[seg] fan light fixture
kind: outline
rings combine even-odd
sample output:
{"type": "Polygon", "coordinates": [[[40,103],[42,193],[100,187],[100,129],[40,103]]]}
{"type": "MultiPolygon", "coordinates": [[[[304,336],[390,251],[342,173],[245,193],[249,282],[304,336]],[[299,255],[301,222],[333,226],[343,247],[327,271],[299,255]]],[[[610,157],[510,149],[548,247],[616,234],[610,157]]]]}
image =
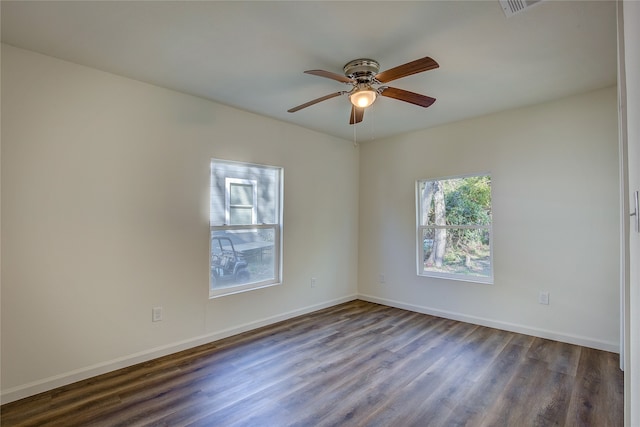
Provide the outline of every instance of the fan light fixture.
{"type": "Polygon", "coordinates": [[[350,101],[355,107],[360,108],[364,108],[368,107],[372,105],[376,99],[377,95],[376,91],[370,88],[366,89],[360,90],[350,95],[350,101]]]}

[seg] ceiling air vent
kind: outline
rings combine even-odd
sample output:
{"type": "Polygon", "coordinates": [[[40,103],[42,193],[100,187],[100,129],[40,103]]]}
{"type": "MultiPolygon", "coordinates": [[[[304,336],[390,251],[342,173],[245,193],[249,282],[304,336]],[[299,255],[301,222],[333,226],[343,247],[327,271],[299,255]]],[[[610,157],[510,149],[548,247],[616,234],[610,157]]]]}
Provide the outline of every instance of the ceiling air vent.
{"type": "Polygon", "coordinates": [[[506,17],[510,17],[536,4],[541,2],[543,0],[499,0],[506,17]]]}

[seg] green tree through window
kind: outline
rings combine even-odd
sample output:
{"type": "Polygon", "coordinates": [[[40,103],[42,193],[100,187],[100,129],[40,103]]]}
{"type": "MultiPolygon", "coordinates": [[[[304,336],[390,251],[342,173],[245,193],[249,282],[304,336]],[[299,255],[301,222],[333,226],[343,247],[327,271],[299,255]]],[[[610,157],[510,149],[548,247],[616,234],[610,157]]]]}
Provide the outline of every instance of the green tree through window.
{"type": "Polygon", "coordinates": [[[421,180],[417,182],[418,218],[417,236],[418,240],[418,274],[422,275],[492,283],[491,212],[491,179],[489,175],[479,175],[432,180],[421,180]]]}

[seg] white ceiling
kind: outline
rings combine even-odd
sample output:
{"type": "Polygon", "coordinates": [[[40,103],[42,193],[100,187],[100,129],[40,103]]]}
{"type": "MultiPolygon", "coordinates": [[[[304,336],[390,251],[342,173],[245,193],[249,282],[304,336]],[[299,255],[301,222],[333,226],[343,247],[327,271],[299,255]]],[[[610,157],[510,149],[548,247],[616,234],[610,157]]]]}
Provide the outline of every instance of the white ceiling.
{"type": "Polygon", "coordinates": [[[616,6],[614,1],[545,1],[507,19],[498,1],[353,1],[259,1],[255,2],[233,1],[1,1],[1,42],[212,100],[248,111],[347,139],[354,139],[354,128],[348,124],[350,104],[346,96],[334,98],[291,114],[286,110],[318,97],[349,88],[339,82],[302,73],[316,68],[341,73],[344,64],[359,57],[378,60],[382,71],[428,55],[439,62],[440,68],[393,81],[389,85],[434,97],[438,100],[427,109],[389,98],[381,98],[365,113],[364,121],[355,127],[358,141],[375,139],[609,86],[616,84],[616,6]]]}

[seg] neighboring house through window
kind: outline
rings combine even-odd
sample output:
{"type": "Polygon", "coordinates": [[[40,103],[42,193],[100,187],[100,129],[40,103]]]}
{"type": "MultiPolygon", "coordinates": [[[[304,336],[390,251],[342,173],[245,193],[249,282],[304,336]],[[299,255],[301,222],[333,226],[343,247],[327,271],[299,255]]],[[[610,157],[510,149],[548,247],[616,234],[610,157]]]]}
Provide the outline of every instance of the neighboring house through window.
{"type": "Polygon", "coordinates": [[[416,184],[417,214],[417,267],[418,275],[485,283],[493,283],[491,193],[491,179],[488,174],[447,178],[418,180],[416,184]]]}
{"type": "Polygon", "coordinates": [[[210,297],[214,297],[256,289],[281,283],[282,189],[282,168],[222,160],[212,159],[211,164],[210,201],[210,297]]]}

